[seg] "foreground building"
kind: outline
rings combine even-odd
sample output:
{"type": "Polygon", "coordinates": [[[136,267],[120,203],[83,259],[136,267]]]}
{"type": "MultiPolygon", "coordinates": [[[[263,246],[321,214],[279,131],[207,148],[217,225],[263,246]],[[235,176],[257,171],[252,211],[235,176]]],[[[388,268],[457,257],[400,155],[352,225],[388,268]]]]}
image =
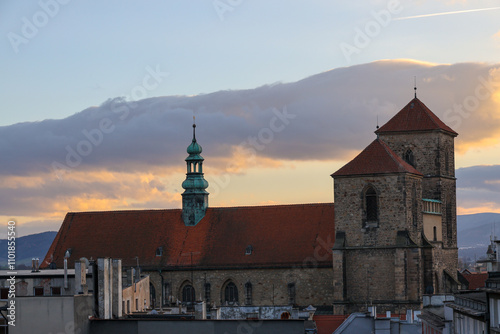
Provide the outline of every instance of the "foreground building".
{"type": "MultiPolygon", "coordinates": [[[[194,125],[192,143],[188,146],[187,175],[183,184],[182,209],[68,213],[41,266],[61,268],[65,253],[70,252],[69,264],[82,257],[105,257],[122,258],[124,267],[138,267],[150,276],[151,305],[160,308],[181,303],[191,309],[197,301],[205,301],[209,308],[235,307],[241,315],[252,306],[247,318],[261,318],[284,305],[299,309],[312,305],[319,310],[343,314],[365,309],[366,304],[377,305],[381,311],[403,312],[421,307],[423,294],[453,291],[456,287],[457,252],[456,241],[456,207],[454,165],[454,138],[457,134],[442,122],[416,97],[385,125],[377,130],[377,138],[357,157],[334,174],[335,212],[333,203],[213,208],[208,206],[208,182],[204,179],[202,150],[196,139],[194,125]]],[[[287,318],[287,311],[278,316],[287,318]]]]}

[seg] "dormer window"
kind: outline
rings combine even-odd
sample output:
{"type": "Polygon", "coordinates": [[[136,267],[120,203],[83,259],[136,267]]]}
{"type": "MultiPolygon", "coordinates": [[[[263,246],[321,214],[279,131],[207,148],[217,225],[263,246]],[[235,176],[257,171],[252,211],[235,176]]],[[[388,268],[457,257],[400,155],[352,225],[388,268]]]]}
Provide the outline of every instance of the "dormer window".
{"type": "Polygon", "coordinates": [[[404,154],[403,159],[409,164],[414,167],[415,167],[414,155],[413,154],[412,150],[408,149],[404,154]]]}
{"type": "Polygon", "coordinates": [[[248,245],[245,250],[245,255],[251,255],[253,250],[252,246],[250,245],[248,245]]]}
{"type": "Polygon", "coordinates": [[[163,254],[163,249],[162,247],[158,247],[156,250],[156,256],[162,256],[163,254]]]}

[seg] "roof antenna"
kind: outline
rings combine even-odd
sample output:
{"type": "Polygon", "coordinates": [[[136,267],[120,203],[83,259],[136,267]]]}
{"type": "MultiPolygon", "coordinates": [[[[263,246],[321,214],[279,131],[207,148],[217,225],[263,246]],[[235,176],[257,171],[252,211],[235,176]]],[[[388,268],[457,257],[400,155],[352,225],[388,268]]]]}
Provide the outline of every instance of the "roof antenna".
{"type": "MultiPolygon", "coordinates": [[[[376,117],[377,122],[375,123],[377,123],[376,128],[378,131],[379,127],[380,129],[378,119],[378,114],[376,117]]],[[[377,140],[379,138],[379,134],[377,132],[377,140]]]]}
{"type": "Polygon", "coordinates": [[[417,91],[416,80],[416,76],[414,76],[414,93],[415,91],[414,95],[415,93],[414,97],[417,98],[417,91]]]}

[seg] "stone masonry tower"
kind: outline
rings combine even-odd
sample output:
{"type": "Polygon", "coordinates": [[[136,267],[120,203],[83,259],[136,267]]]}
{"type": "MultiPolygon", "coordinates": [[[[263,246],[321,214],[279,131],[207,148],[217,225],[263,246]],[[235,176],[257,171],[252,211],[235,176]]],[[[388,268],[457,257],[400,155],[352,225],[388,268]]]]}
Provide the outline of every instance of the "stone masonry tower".
{"type": "Polygon", "coordinates": [[[334,310],[337,314],[366,311],[366,306],[377,306],[380,311],[402,312],[406,309],[420,309],[424,294],[450,293],[457,289],[456,196],[456,180],[454,176],[454,138],[458,134],[447,126],[416,97],[376,132],[377,138],[355,158],[332,175],[334,181],[336,242],[333,251],[334,291],[334,310]]]}
{"type": "Polygon", "coordinates": [[[187,164],[187,170],[186,179],[182,184],[182,186],[185,190],[182,195],[182,217],[186,226],[194,226],[199,223],[201,219],[205,216],[206,210],[208,206],[208,197],[209,193],[205,190],[208,186],[208,182],[204,179],[202,166],[204,159],[201,155],[202,147],[197,143],[195,133],[196,125],[193,123],[193,136],[192,143],[187,148],[187,152],[189,155],[185,160],[187,164]]]}

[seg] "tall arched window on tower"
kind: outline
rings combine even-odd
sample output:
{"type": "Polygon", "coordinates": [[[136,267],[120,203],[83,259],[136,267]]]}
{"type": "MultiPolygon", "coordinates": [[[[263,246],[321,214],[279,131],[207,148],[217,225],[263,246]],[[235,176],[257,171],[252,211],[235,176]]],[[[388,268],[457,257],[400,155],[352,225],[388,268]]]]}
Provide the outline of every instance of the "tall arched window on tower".
{"type": "Polygon", "coordinates": [[[225,287],[224,292],[224,301],[231,305],[238,302],[238,291],[236,286],[233,282],[229,282],[225,287]]]}
{"type": "Polygon", "coordinates": [[[365,202],[365,225],[364,227],[378,227],[378,202],[377,193],[374,188],[370,186],[366,189],[364,198],[365,202]]]}
{"type": "Polygon", "coordinates": [[[411,149],[408,149],[404,154],[403,158],[406,162],[414,167],[415,167],[414,155],[411,149]]]}

